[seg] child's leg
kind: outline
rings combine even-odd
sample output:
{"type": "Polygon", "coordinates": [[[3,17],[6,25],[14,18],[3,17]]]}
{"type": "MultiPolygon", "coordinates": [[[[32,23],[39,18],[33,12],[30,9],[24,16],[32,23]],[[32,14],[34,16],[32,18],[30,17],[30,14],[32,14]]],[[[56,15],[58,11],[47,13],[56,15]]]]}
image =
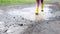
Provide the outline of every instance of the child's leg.
{"type": "Polygon", "coordinates": [[[41,0],[41,11],[43,11],[44,7],[44,0],[41,0]]]}
{"type": "Polygon", "coordinates": [[[34,14],[38,15],[39,4],[39,0],[36,0],[36,13],[34,14]]]}

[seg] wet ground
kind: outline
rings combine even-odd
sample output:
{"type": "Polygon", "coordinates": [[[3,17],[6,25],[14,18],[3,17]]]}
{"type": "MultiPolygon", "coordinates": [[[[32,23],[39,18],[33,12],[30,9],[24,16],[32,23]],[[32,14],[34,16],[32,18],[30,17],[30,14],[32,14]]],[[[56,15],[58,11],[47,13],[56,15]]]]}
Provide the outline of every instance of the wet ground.
{"type": "Polygon", "coordinates": [[[41,9],[40,7],[39,9],[39,15],[35,15],[35,4],[17,4],[15,5],[3,5],[5,6],[1,5],[0,6],[0,34],[60,34],[60,14],[59,16],[60,12],[60,6],[59,6],[55,4],[45,4],[44,7],[44,12],[42,12],[40,11],[41,9]]]}

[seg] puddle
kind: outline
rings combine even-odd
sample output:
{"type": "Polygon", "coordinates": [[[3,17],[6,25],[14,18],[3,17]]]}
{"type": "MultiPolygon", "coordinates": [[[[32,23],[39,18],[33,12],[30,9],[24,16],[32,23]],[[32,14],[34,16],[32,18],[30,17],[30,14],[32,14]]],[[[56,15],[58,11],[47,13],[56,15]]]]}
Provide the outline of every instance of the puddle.
{"type": "MultiPolygon", "coordinates": [[[[37,16],[35,16],[35,6],[34,7],[27,7],[27,8],[23,8],[24,9],[18,10],[18,9],[9,10],[8,14],[10,14],[10,15],[18,15],[21,16],[29,20],[35,20],[36,19],[35,17],[37,16]]],[[[41,8],[39,8],[39,16],[42,17],[41,19],[44,19],[44,20],[50,20],[50,18],[55,18],[56,16],[59,16],[59,14],[60,12],[59,11],[54,12],[54,10],[56,10],[56,9],[53,9],[49,7],[55,7],[55,5],[47,4],[44,5],[44,12],[42,12],[40,11],[41,8]],[[54,13],[52,13],[53,11],[54,13]]],[[[58,8],[58,7],[57,7],[58,8]]],[[[57,10],[58,10],[58,9],[57,10]]]]}

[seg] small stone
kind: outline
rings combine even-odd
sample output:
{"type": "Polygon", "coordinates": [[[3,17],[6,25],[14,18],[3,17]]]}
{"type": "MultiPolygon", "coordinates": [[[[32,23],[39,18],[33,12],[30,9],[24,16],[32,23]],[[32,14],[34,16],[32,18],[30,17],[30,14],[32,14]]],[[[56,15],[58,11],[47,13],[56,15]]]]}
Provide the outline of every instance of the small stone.
{"type": "Polygon", "coordinates": [[[7,30],[4,31],[7,32],[7,30]]]}
{"type": "Polygon", "coordinates": [[[14,16],[13,18],[15,18],[14,16]]]}
{"type": "Polygon", "coordinates": [[[21,19],[24,20],[24,18],[21,19]]]}
{"type": "Polygon", "coordinates": [[[19,24],[17,25],[23,26],[23,24],[19,24]]]}

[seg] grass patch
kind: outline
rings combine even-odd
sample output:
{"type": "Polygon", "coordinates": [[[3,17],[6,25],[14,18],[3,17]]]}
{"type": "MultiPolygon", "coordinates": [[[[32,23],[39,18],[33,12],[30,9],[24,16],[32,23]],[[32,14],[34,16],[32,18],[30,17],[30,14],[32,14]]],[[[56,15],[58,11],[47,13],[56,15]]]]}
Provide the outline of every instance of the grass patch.
{"type": "Polygon", "coordinates": [[[51,2],[53,0],[44,0],[44,2],[51,2]]]}
{"type": "Polygon", "coordinates": [[[36,1],[34,0],[0,0],[0,4],[13,4],[24,3],[34,3],[36,1]]]}
{"type": "MultiPolygon", "coordinates": [[[[35,3],[36,0],[0,0],[0,5],[4,4],[2,5],[7,4],[15,4],[26,3],[35,3]]],[[[51,2],[53,0],[44,0],[44,2],[51,2]]]]}

